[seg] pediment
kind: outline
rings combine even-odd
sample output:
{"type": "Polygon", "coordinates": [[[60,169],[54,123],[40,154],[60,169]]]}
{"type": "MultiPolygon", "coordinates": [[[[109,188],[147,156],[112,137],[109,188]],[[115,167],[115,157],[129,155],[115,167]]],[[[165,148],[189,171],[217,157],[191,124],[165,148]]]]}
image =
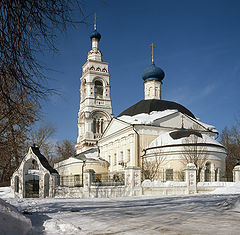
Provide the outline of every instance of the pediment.
{"type": "Polygon", "coordinates": [[[176,113],[173,113],[164,117],[157,119],[154,121],[153,125],[169,128],[174,128],[179,129],[183,127],[186,129],[191,129],[203,131],[206,131],[206,128],[200,123],[196,120],[192,118],[187,115],[183,114],[179,112],[174,112],[176,113]]]}
{"type": "Polygon", "coordinates": [[[112,134],[122,130],[131,126],[129,123],[123,121],[116,118],[113,118],[110,122],[103,134],[102,138],[112,135],[112,134]]]}

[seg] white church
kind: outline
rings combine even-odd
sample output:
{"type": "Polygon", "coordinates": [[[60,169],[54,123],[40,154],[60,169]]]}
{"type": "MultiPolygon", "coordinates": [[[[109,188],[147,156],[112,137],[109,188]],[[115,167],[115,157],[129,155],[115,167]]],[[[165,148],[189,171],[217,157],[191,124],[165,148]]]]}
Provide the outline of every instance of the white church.
{"type": "Polygon", "coordinates": [[[80,93],[80,108],[78,114],[78,136],[76,145],[77,155],[55,164],[54,168],[58,171],[61,176],[74,176],[81,175],[84,170],[92,169],[97,173],[105,173],[109,172],[114,173],[121,172],[127,168],[140,167],[143,171],[143,178],[155,179],[164,181],[168,180],[177,181],[183,180],[183,171],[187,163],[194,163],[198,169],[198,181],[219,181],[221,176],[225,175],[225,167],[226,149],[215,139],[218,135],[218,132],[214,126],[208,125],[200,121],[200,119],[195,117],[193,113],[182,105],[175,102],[163,100],[161,95],[162,83],[165,76],[164,71],[155,65],[152,51],[152,64],[143,71],[142,77],[144,84],[144,99],[133,105],[125,110],[117,117],[113,117],[111,95],[110,76],[108,68],[108,63],[103,61],[102,53],[99,49],[99,44],[101,37],[100,33],[96,29],[96,23],[95,21],[94,30],[90,36],[92,47],[88,54],[87,61],[82,67],[82,71],[80,93]]]}

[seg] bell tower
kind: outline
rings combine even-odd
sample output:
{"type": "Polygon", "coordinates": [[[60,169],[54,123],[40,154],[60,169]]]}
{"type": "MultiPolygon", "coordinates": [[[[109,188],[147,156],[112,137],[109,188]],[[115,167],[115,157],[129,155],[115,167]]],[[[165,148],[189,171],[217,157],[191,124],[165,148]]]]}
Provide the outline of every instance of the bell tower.
{"type": "Polygon", "coordinates": [[[82,76],[80,79],[81,83],[80,92],[80,108],[78,114],[78,135],[76,147],[77,153],[80,153],[88,149],[95,147],[97,142],[102,135],[106,127],[112,118],[113,117],[112,110],[111,100],[110,95],[110,75],[108,69],[108,63],[102,61],[102,54],[98,47],[101,36],[97,31],[96,26],[96,13],[95,15],[94,30],[91,34],[90,37],[92,44],[92,49],[88,52],[88,56],[87,61],[82,67],[82,76]]]}

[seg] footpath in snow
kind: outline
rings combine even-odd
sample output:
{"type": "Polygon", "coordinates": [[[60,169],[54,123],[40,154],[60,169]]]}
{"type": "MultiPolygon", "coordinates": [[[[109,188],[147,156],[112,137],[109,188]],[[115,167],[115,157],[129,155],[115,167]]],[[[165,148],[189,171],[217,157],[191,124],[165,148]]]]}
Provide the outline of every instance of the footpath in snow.
{"type": "MultiPolygon", "coordinates": [[[[20,199],[10,198],[13,196],[7,188],[0,188],[0,196],[6,201],[0,200],[1,209],[0,214],[1,228],[6,228],[3,234],[56,234],[60,235],[65,234],[135,234],[206,234],[239,234],[240,208],[240,194],[205,195],[183,196],[159,197],[136,197],[104,199],[98,198],[89,199],[69,198],[26,199],[20,199]],[[16,208],[24,214],[19,213],[16,208]]],[[[234,192],[237,193],[236,187],[234,192]]],[[[225,190],[229,190],[226,186],[225,190]]]]}

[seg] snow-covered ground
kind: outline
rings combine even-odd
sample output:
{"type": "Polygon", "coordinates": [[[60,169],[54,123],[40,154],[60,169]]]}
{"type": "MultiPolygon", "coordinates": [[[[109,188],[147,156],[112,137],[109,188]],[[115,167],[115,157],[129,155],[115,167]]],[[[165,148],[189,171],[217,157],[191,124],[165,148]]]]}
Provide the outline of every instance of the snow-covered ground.
{"type": "Polygon", "coordinates": [[[0,233],[1,235],[14,234],[12,235],[17,234],[21,235],[22,234],[26,234],[32,231],[32,227],[31,220],[27,218],[13,206],[7,203],[2,199],[1,198],[12,198],[13,194],[10,192],[10,188],[8,187],[3,187],[0,190],[0,233]]]}
{"type": "Polygon", "coordinates": [[[104,199],[98,198],[89,199],[63,198],[31,199],[23,199],[5,198],[4,200],[14,206],[32,221],[33,228],[30,234],[133,234],[234,234],[239,234],[240,208],[240,194],[232,195],[206,195],[184,196],[158,197],[137,197],[104,199]]]}

